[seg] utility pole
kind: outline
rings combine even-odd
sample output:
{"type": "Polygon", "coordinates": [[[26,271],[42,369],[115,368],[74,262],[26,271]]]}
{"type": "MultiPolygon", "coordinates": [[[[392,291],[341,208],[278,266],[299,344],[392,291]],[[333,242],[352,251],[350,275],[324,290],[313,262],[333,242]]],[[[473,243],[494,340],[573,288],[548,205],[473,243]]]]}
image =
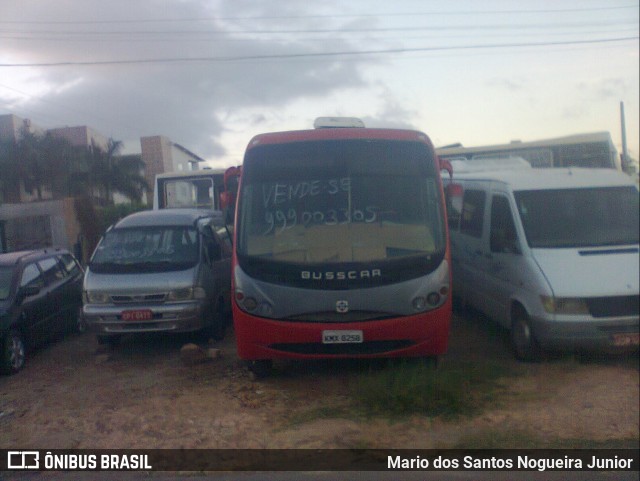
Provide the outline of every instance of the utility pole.
{"type": "Polygon", "coordinates": [[[622,169],[625,173],[629,168],[629,159],[627,147],[626,130],[624,110],[624,103],[622,100],[620,103],[620,114],[621,128],[622,144],[622,148],[621,163],[622,169]]]}

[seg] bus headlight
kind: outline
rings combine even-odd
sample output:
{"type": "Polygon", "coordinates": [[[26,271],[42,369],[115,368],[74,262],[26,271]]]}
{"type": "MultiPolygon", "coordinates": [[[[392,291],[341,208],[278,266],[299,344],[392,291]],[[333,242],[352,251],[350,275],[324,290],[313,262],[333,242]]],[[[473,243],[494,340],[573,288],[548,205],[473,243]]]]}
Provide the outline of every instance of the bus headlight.
{"type": "Polygon", "coordinates": [[[420,296],[413,298],[412,304],[413,308],[417,311],[421,311],[425,310],[426,306],[426,298],[421,296],[420,296]]]}
{"type": "Polygon", "coordinates": [[[542,304],[546,312],[558,314],[581,315],[589,315],[588,307],[585,301],[580,298],[560,298],[545,296],[540,296],[542,304]]]}

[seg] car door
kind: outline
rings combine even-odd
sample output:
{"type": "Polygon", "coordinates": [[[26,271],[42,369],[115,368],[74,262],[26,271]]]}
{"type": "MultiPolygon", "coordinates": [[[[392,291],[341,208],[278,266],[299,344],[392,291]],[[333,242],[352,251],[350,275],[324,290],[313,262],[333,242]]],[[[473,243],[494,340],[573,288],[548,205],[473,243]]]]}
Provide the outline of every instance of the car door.
{"type": "Polygon", "coordinates": [[[486,277],[487,295],[485,303],[487,314],[504,325],[508,325],[510,317],[510,306],[513,295],[521,287],[520,277],[526,270],[521,241],[518,236],[509,195],[505,192],[493,192],[491,197],[489,217],[489,252],[486,258],[486,277]]]}
{"type": "Polygon", "coordinates": [[[83,271],[71,254],[67,253],[56,257],[63,273],[63,281],[60,287],[63,304],[64,327],[75,328],[78,314],[82,304],[82,289],[83,271]]]}
{"type": "Polygon", "coordinates": [[[69,301],[66,298],[65,284],[68,280],[59,263],[57,258],[52,256],[39,260],[37,263],[42,273],[44,281],[44,290],[46,294],[46,302],[48,306],[46,314],[43,319],[41,327],[45,332],[44,337],[50,336],[56,333],[63,331],[65,326],[65,318],[68,314],[67,310],[69,301]]]}
{"type": "Polygon", "coordinates": [[[223,297],[225,302],[225,310],[229,310],[230,302],[231,266],[231,250],[225,228],[213,226],[207,226],[208,234],[204,236],[205,249],[210,267],[213,284],[216,298],[223,297]]]}
{"type": "Polygon", "coordinates": [[[45,287],[44,279],[41,271],[36,263],[32,262],[25,265],[20,275],[19,294],[21,298],[20,305],[19,323],[27,334],[28,343],[37,344],[43,340],[45,332],[42,328],[44,322],[48,315],[47,294],[45,287]]]}
{"type": "Polygon", "coordinates": [[[484,269],[483,255],[484,251],[484,242],[485,208],[487,195],[486,190],[472,184],[467,184],[464,189],[462,210],[461,212],[459,234],[456,240],[458,244],[456,250],[459,254],[459,272],[462,277],[461,282],[464,290],[462,294],[466,302],[480,310],[484,310],[485,287],[483,283],[484,269]]]}

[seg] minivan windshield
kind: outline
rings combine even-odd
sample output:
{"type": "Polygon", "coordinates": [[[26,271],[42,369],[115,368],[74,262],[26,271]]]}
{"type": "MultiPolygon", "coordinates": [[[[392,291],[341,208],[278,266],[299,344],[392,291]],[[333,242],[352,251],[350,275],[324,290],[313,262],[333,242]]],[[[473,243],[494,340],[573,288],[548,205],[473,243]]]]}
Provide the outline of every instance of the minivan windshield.
{"type": "Polygon", "coordinates": [[[191,268],[197,264],[199,256],[199,240],[195,227],[172,226],[155,226],[151,227],[122,228],[108,231],[98,246],[90,263],[90,269],[97,273],[132,272],[157,272],[183,270],[191,268]]]}
{"type": "Polygon", "coordinates": [[[590,247],[639,244],[639,192],[634,186],[616,187],[520,191],[514,193],[519,213],[529,246],[533,248],[590,247]]]}
{"type": "Polygon", "coordinates": [[[11,282],[13,273],[13,269],[10,267],[0,266],[0,300],[4,300],[8,299],[11,292],[11,282]]]}

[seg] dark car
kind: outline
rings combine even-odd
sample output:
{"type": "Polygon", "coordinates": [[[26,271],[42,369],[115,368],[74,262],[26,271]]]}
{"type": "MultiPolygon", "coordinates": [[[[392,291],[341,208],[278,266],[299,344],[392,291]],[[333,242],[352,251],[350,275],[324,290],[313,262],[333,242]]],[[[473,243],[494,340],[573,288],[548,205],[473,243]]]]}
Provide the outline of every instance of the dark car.
{"type": "Polygon", "coordinates": [[[0,254],[0,371],[6,374],[16,373],[24,366],[26,348],[35,346],[70,328],[78,329],[82,324],[81,314],[83,270],[73,255],[65,249],[50,248],[41,250],[24,251],[0,254]]]}

